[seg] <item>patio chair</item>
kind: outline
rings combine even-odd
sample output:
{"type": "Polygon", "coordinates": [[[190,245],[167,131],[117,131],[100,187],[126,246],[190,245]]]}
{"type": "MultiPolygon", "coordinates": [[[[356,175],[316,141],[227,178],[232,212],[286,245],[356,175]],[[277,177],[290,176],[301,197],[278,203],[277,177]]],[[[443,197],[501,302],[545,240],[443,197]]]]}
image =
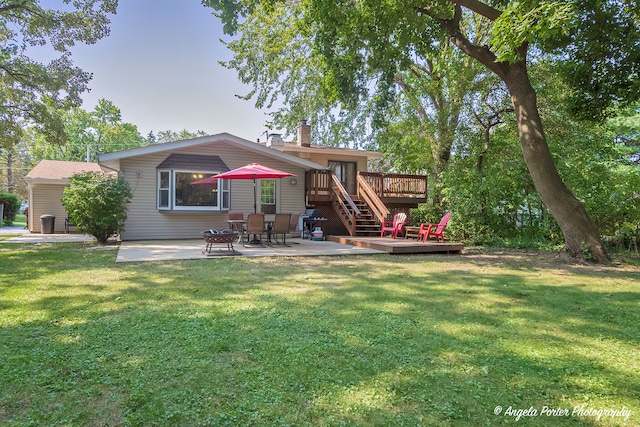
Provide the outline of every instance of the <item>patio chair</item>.
{"type": "Polygon", "coordinates": [[[290,235],[294,234],[297,236],[299,233],[301,237],[302,230],[299,227],[299,223],[300,215],[302,215],[302,212],[298,212],[291,214],[291,218],[290,222],[289,233],[290,235]]]}
{"type": "Polygon", "coordinates": [[[228,215],[228,219],[231,220],[243,220],[244,218],[244,214],[241,212],[229,212],[228,215]]]}
{"type": "Polygon", "coordinates": [[[69,234],[71,226],[72,227],[76,227],[76,225],[71,216],[67,216],[64,221],[64,224],[65,234],[69,234]]]}
{"type": "Polygon", "coordinates": [[[404,234],[403,228],[406,222],[407,214],[403,212],[395,214],[392,222],[388,221],[384,221],[382,224],[381,235],[379,236],[384,237],[385,233],[391,233],[395,240],[399,234],[405,235],[404,234]]]}
{"type": "Polygon", "coordinates": [[[433,236],[437,243],[441,239],[444,244],[444,230],[450,219],[451,215],[452,214],[448,213],[443,216],[438,224],[429,224],[425,223],[421,224],[420,230],[417,237],[417,242],[422,238],[423,242],[426,243],[429,237],[433,236]]]}
{"type": "Polygon", "coordinates": [[[270,235],[274,237],[276,243],[279,243],[277,239],[278,235],[282,235],[282,243],[284,246],[288,246],[286,243],[286,235],[289,231],[290,227],[290,223],[292,215],[289,213],[276,213],[272,229],[270,231],[270,235]]]}
{"type": "Polygon", "coordinates": [[[246,234],[247,236],[247,243],[252,243],[250,244],[258,243],[263,247],[262,240],[262,235],[265,231],[264,213],[252,213],[247,216],[246,234]],[[257,236],[259,236],[259,242],[257,237],[257,236]]]}

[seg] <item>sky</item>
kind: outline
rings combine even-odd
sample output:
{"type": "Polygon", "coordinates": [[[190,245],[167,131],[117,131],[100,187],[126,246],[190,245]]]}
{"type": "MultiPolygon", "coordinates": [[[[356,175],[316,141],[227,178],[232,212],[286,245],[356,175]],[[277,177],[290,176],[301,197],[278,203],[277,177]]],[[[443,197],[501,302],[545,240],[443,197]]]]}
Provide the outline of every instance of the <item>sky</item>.
{"type": "Polygon", "coordinates": [[[117,15],[111,16],[110,35],[93,45],[77,45],[71,49],[74,64],[85,71],[93,73],[93,78],[89,85],[91,91],[83,96],[83,109],[91,111],[99,99],[104,98],[114,103],[122,112],[122,121],[136,125],[142,136],[164,130],[178,131],[185,129],[194,132],[200,130],[213,134],[226,132],[253,141],[259,138],[265,141],[265,124],[268,119],[266,112],[255,109],[253,100],[243,101],[235,96],[248,94],[250,87],[240,83],[234,70],[228,70],[217,62],[231,59],[231,53],[218,39],[231,40],[222,31],[222,23],[211,14],[212,10],[202,6],[200,0],[120,0],[117,15]]]}

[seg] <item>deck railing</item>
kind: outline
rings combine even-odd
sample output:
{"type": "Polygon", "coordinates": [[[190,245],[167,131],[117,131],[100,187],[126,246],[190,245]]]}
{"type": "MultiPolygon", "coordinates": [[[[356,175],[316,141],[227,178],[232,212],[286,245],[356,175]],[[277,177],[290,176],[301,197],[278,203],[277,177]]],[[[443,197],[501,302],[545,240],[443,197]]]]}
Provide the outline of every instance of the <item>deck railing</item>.
{"type": "Polygon", "coordinates": [[[427,190],[427,177],[423,175],[399,174],[390,174],[371,172],[359,172],[359,175],[364,178],[378,195],[384,198],[417,197],[426,198],[427,190]]]}
{"type": "MultiPolygon", "coordinates": [[[[371,172],[359,172],[359,181],[363,180],[367,182],[375,194],[382,198],[426,198],[427,188],[427,177],[423,175],[399,174],[390,174],[371,172]]],[[[307,184],[306,182],[308,201],[319,200],[323,197],[327,197],[331,195],[333,182],[332,175],[332,171],[326,170],[313,170],[306,173],[307,184]]]]}

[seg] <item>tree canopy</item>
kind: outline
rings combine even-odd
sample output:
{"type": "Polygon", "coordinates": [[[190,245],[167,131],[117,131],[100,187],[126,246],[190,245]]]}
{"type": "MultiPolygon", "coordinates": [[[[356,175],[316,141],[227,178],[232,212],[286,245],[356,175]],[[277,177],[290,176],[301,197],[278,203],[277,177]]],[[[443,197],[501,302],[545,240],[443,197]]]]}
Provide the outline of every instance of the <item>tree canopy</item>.
{"type": "MultiPolygon", "coordinates": [[[[398,71],[404,71],[424,63],[446,44],[453,30],[477,55],[481,52],[495,64],[515,62],[526,56],[531,63],[544,56],[554,59],[555,69],[571,88],[571,96],[565,100],[579,118],[603,119],[618,107],[640,98],[640,87],[640,7],[636,1],[541,1],[484,3],[476,0],[458,1],[429,1],[418,5],[411,1],[382,2],[373,0],[358,2],[338,2],[327,0],[307,0],[299,2],[271,1],[241,1],[203,0],[203,4],[216,10],[227,34],[242,36],[228,44],[235,57],[225,65],[238,70],[241,80],[255,85],[248,98],[255,95],[258,106],[272,105],[278,95],[289,111],[298,115],[297,120],[306,112],[301,98],[306,97],[307,107],[320,108],[312,97],[319,97],[323,105],[347,109],[362,108],[363,96],[393,101],[396,94],[389,90],[398,71]]],[[[296,124],[295,120],[287,118],[278,124],[296,124]]]]}
{"type": "Polygon", "coordinates": [[[51,7],[56,3],[37,0],[3,0],[0,4],[0,138],[3,148],[10,148],[20,140],[25,126],[32,125],[46,137],[48,141],[60,143],[66,141],[63,121],[59,112],[81,104],[80,94],[86,91],[91,74],[73,65],[69,48],[79,42],[92,44],[109,34],[109,14],[115,14],[118,0],[81,0],[58,2],[57,8],[51,7]],[[29,56],[31,47],[49,46],[60,55],[47,64],[40,63],[29,56]]]}

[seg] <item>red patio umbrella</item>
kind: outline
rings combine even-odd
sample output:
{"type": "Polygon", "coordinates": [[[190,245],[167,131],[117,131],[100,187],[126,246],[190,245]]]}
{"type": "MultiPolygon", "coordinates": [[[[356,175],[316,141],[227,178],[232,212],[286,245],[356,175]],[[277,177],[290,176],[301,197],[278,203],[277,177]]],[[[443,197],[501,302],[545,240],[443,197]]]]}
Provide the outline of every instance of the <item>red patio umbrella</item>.
{"type": "Polygon", "coordinates": [[[216,183],[218,179],[227,179],[231,180],[236,179],[253,180],[254,206],[254,213],[257,212],[256,181],[258,179],[277,179],[290,176],[297,176],[294,174],[264,166],[258,163],[252,163],[229,171],[196,181],[190,183],[193,185],[211,185],[216,183]]]}

